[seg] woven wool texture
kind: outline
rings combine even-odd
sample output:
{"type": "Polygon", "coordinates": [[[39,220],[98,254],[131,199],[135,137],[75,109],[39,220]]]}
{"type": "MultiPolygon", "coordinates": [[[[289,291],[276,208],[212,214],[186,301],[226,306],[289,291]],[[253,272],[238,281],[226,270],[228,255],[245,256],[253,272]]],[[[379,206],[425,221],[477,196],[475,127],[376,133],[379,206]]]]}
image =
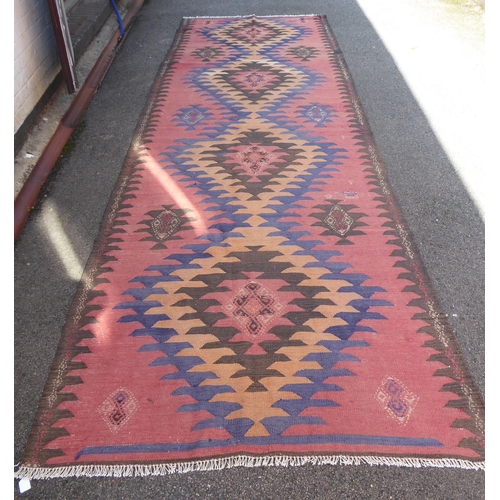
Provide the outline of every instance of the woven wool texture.
{"type": "Polygon", "coordinates": [[[404,221],[394,199],[341,52],[324,16],[252,17],[231,18],[191,18],[183,20],[172,47],[159,72],[103,220],[100,233],[71,310],[18,477],[157,474],[237,466],[364,463],[417,466],[484,468],[484,405],[465,368],[445,316],[441,314],[404,221]]]}

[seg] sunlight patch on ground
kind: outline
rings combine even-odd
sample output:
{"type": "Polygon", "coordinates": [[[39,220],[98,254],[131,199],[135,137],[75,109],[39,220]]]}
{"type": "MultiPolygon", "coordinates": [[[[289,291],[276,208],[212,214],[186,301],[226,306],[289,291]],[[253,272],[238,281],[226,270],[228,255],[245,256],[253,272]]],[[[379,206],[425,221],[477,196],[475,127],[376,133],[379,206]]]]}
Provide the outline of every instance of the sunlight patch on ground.
{"type": "Polygon", "coordinates": [[[60,221],[57,208],[53,202],[47,200],[47,204],[42,223],[44,225],[45,233],[50,240],[53,248],[65,269],[68,277],[76,281],[81,279],[83,272],[83,266],[80,260],[76,254],[72,245],[60,221]]]}
{"type": "Polygon", "coordinates": [[[448,2],[444,0],[404,0],[397,2],[390,0],[357,0],[362,9],[391,55],[428,120],[442,146],[484,219],[486,193],[484,176],[487,127],[485,117],[487,103],[485,78],[484,11],[470,2],[448,2]]]}

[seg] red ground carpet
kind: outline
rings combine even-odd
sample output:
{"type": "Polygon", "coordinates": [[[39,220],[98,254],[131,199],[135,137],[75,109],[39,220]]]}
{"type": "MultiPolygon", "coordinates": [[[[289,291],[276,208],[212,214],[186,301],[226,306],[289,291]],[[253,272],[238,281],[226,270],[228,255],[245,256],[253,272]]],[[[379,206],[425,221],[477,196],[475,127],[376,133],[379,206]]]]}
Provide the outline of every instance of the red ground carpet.
{"type": "Polygon", "coordinates": [[[344,60],[324,16],[186,18],[159,73],[104,218],[100,234],[76,296],[17,477],[41,478],[75,476],[146,475],[241,466],[359,463],[484,469],[484,404],[464,366],[450,327],[438,306],[390,188],[344,60]]]}

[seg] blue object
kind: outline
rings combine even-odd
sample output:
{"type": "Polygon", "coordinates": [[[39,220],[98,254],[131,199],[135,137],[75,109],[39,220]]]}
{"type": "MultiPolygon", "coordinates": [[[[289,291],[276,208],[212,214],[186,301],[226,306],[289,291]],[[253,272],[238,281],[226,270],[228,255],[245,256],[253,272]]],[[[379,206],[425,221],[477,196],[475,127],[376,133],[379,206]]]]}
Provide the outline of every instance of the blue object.
{"type": "Polygon", "coordinates": [[[122,38],[124,34],[124,30],[122,20],[119,12],[114,0],[110,0],[111,3],[114,10],[116,14],[119,25],[120,31],[120,35],[122,38]]]}

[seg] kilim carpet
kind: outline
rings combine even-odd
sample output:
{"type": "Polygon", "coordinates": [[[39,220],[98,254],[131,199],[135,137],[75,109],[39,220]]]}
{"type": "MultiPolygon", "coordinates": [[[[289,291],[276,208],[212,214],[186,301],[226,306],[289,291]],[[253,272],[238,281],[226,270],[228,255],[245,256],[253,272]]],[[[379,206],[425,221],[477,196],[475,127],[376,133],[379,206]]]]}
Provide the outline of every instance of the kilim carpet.
{"type": "Polygon", "coordinates": [[[466,368],[445,315],[440,312],[408,230],[395,201],[344,60],[324,15],[271,17],[185,18],[157,77],[105,215],[100,234],[77,292],[17,477],[42,478],[73,476],[150,475],[241,466],[320,464],[370,464],[484,469],[484,403],[466,368]]]}

